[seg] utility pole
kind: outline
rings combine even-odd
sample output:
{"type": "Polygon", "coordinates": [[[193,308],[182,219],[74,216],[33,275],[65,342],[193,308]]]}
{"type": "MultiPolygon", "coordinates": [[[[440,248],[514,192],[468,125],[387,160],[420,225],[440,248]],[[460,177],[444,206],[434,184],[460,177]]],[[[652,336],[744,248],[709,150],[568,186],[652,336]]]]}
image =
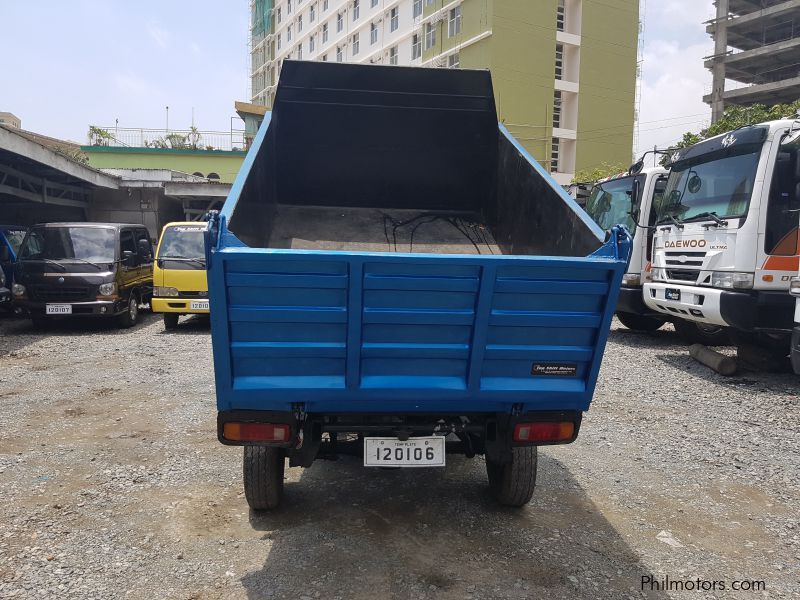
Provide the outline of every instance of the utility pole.
{"type": "Polygon", "coordinates": [[[167,106],[165,107],[166,111],[166,132],[168,135],[169,131],[169,106],[167,106]]]}

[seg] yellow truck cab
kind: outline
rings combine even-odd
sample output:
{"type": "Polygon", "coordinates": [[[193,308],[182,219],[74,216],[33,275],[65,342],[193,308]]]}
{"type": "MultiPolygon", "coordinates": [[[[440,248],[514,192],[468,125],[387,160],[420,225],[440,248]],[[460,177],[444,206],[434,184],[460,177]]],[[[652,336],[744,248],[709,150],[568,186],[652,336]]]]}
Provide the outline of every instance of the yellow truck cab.
{"type": "Polygon", "coordinates": [[[154,290],[152,302],[152,312],[163,313],[165,330],[171,330],[177,326],[180,315],[209,313],[209,306],[203,233],[206,227],[205,223],[189,222],[173,222],[164,226],[158,245],[153,275],[154,279],[154,290]]]}

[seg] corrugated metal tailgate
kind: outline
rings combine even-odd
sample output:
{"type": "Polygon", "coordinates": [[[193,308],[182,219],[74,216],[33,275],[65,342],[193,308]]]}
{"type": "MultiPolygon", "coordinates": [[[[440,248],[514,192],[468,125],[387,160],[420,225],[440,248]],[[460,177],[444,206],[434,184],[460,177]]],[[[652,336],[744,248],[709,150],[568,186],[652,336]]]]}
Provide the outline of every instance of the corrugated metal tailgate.
{"type": "Polygon", "coordinates": [[[216,289],[226,295],[212,294],[212,314],[228,314],[224,331],[222,318],[214,322],[215,360],[219,409],[288,410],[292,403],[305,402],[307,412],[396,411],[503,411],[520,402],[528,409],[588,409],[625,261],[602,258],[532,258],[301,252],[231,248],[217,254],[216,289]]]}

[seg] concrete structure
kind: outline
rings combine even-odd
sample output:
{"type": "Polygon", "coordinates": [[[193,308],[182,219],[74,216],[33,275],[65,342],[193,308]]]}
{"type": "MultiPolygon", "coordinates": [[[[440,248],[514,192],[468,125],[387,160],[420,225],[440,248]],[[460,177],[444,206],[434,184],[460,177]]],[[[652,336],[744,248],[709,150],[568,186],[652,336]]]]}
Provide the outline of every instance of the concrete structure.
{"type": "MultiPolygon", "coordinates": [[[[230,190],[231,184],[209,182],[204,178],[170,170],[112,169],[101,171],[65,155],[61,147],[55,149],[49,144],[59,141],[42,135],[47,145],[30,133],[0,125],[0,223],[28,225],[40,222],[67,221],[104,221],[141,223],[146,225],[153,237],[157,236],[162,226],[169,221],[201,219],[208,209],[219,207],[230,190]]],[[[64,147],[70,147],[70,142],[61,142],[64,147]]]]}
{"type": "Polygon", "coordinates": [[[22,128],[21,127],[21,121],[18,117],[13,114],[9,112],[0,112],[0,125],[4,125],[18,129],[22,128]]]}
{"type": "Polygon", "coordinates": [[[251,82],[253,103],[270,106],[283,60],[315,60],[451,68],[492,69],[499,117],[540,163],[546,164],[561,184],[569,183],[575,170],[607,163],[628,163],[632,156],[638,29],[638,0],[318,0],[251,0],[251,82]]]}
{"type": "Polygon", "coordinates": [[[79,148],[88,156],[90,166],[100,169],[164,169],[193,174],[197,176],[224,183],[232,183],[247,153],[243,150],[232,151],[226,150],[214,150],[159,148],[109,146],[98,146],[90,145],[79,148]]]}
{"type": "Polygon", "coordinates": [[[716,18],[707,23],[707,32],[714,38],[715,48],[714,54],[706,59],[705,66],[712,71],[712,92],[703,100],[711,105],[713,121],[721,117],[727,105],[750,105],[756,103],[771,104],[792,102],[800,98],[800,0],[716,0],[716,18]]]}

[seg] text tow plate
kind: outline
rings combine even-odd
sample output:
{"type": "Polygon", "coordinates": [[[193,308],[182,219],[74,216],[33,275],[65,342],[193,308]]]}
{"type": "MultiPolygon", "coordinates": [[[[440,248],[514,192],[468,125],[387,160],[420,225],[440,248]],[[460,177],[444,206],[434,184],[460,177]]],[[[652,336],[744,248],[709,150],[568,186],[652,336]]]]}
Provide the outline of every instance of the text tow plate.
{"type": "Polygon", "coordinates": [[[191,301],[190,306],[190,310],[209,310],[209,300],[203,301],[191,301]]]}
{"type": "Polygon", "coordinates": [[[396,438],[384,438],[370,437],[364,438],[364,466],[393,467],[428,467],[445,466],[445,436],[432,436],[427,437],[411,438],[406,441],[402,441],[396,438]]]}
{"type": "Polygon", "coordinates": [[[679,289],[667,288],[665,290],[665,300],[680,301],[681,299],[681,292],[679,289]]]}

